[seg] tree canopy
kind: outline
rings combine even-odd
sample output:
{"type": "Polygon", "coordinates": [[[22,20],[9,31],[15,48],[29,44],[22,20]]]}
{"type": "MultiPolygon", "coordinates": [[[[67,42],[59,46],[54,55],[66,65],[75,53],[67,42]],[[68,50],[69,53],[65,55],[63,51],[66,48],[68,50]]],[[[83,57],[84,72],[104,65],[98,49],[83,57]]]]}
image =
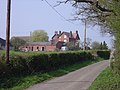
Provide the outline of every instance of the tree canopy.
{"type": "Polygon", "coordinates": [[[91,45],[92,49],[97,50],[101,49],[100,48],[100,43],[96,41],[94,41],[94,43],[93,41],[91,45]]]}
{"type": "Polygon", "coordinates": [[[12,45],[14,50],[19,50],[19,46],[25,45],[26,43],[26,41],[18,38],[16,37],[12,37],[10,43],[11,41],[11,45],[12,45]]]}
{"type": "Polygon", "coordinates": [[[32,42],[48,42],[49,37],[48,36],[47,32],[43,30],[35,30],[32,34],[32,42]]]}

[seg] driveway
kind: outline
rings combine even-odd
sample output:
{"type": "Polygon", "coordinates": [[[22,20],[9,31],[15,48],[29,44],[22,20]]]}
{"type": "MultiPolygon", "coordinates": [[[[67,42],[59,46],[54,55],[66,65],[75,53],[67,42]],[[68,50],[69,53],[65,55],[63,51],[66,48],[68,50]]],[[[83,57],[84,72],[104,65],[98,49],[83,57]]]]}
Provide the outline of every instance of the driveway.
{"type": "Polygon", "coordinates": [[[27,89],[25,90],[87,90],[88,88],[92,83],[95,79],[101,72],[102,71],[109,65],[109,61],[108,60],[104,60],[106,61],[103,61],[90,65],[75,71],[60,77],[55,78],[49,81],[46,81],[42,83],[38,84],[35,85],[30,87],[27,89]]]}

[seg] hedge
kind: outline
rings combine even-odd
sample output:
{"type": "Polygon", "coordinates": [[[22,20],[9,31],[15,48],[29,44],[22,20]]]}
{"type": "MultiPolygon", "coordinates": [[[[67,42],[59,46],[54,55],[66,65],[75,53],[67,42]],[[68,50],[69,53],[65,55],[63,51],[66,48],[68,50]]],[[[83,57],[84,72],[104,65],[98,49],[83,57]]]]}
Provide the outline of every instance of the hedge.
{"type": "Polygon", "coordinates": [[[102,50],[101,51],[97,51],[98,58],[99,57],[100,57],[104,59],[109,59],[110,57],[110,51],[108,51],[104,50],[106,51],[102,50]]]}
{"type": "MultiPolygon", "coordinates": [[[[82,62],[88,60],[93,60],[94,56],[92,56],[92,54],[88,52],[67,52],[65,53],[45,53],[23,54],[25,53],[21,54],[13,53],[10,55],[10,64],[8,65],[7,66],[3,60],[1,60],[0,61],[0,78],[3,77],[9,76],[14,75],[12,76],[17,75],[17,76],[19,75],[30,74],[38,72],[46,72],[57,69],[61,67],[63,67],[67,65],[70,65],[75,63],[82,62]]],[[[2,59],[3,59],[4,56],[2,56],[2,59]]]]}

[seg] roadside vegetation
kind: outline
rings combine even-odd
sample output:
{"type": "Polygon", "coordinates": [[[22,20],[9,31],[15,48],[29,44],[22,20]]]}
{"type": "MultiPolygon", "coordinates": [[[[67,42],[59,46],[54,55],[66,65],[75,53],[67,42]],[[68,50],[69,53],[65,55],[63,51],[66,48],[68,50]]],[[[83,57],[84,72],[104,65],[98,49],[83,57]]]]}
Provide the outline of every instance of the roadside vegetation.
{"type": "Polygon", "coordinates": [[[120,90],[120,75],[113,72],[113,70],[109,67],[103,71],[96,79],[92,84],[91,87],[90,86],[88,90],[120,90]]]}
{"type": "MultiPolygon", "coordinates": [[[[0,56],[0,90],[23,90],[23,89],[35,84],[43,81],[46,80],[63,75],[75,70],[93,63],[97,62],[104,59],[101,59],[103,58],[93,56],[90,52],[91,51],[86,52],[82,51],[74,51],[70,52],[58,52],[40,53],[31,53],[15,52],[11,52],[10,57],[10,64],[8,65],[5,64],[4,60],[5,56],[4,51],[0,56]]],[[[103,50],[102,54],[104,52],[103,50]]]]}
{"type": "Polygon", "coordinates": [[[36,73],[28,75],[18,76],[14,76],[3,78],[0,79],[1,83],[0,81],[0,90],[22,90],[29,87],[30,86],[31,86],[38,83],[42,82],[46,80],[49,80],[53,78],[61,76],[70,72],[81,68],[88,65],[92,64],[101,60],[103,59],[98,59],[100,60],[92,61],[88,61],[80,63],[75,64],[68,66],[67,66],[60,68],[57,70],[52,71],[44,73],[36,73]]]}

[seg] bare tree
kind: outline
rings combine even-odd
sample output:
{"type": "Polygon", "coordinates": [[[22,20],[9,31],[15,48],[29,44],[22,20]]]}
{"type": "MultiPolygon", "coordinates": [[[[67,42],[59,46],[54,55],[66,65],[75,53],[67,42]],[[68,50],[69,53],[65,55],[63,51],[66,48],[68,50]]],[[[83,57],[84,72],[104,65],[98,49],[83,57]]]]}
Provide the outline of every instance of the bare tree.
{"type": "Polygon", "coordinates": [[[111,30],[110,27],[109,25],[108,27],[108,23],[107,20],[108,20],[110,16],[115,16],[118,14],[112,9],[114,8],[109,7],[113,4],[111,4],[113,0],[65,0],[63,1],[58,1],[58,5],[62,4],[63,3],[69,3],[69,1],[72,5],[72,6],[76,8],[75,14],[74,16],[74,20],[82,20],[84,22],[86,19],[88,23],[91,24],[95,25],[99,25],[103,27],[105,28],[101,28],[102,32],[106,33],[105,32],[112,34],[115,32],[111,30]]]}

